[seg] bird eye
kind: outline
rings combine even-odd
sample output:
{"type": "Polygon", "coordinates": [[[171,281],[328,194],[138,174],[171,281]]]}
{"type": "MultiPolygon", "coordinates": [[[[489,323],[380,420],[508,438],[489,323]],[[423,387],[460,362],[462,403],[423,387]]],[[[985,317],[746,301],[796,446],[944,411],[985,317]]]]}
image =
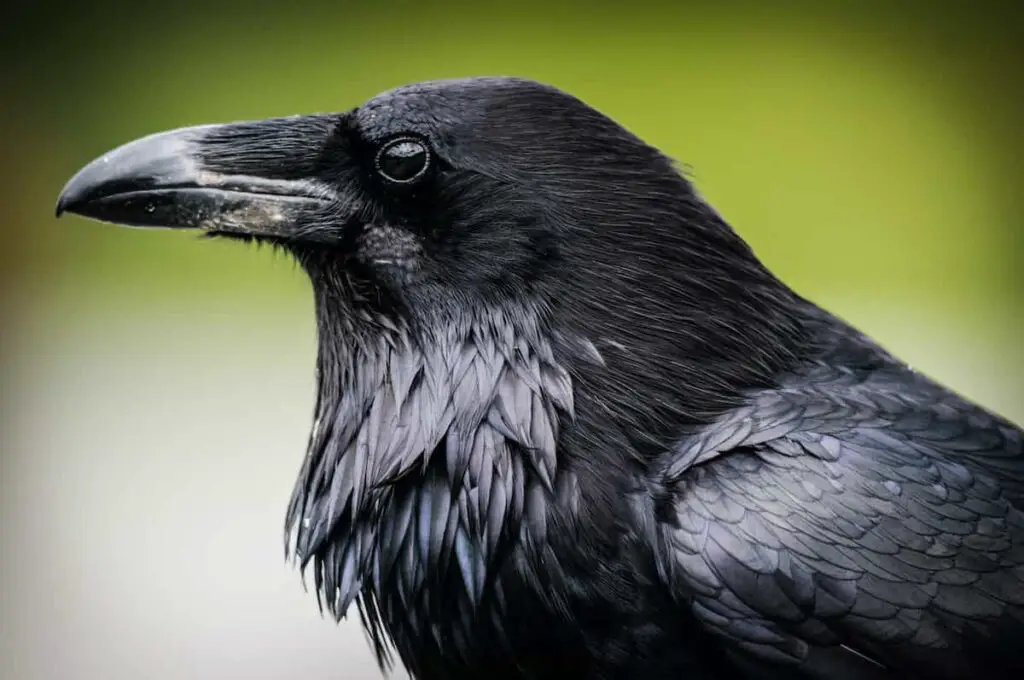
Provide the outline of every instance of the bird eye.
{"type": "Polygon", "coordinates": [[[378,173],[391,182],[406,184],[416,181],[424,175],[430,163],[430,154],[426,145],[417,139],[409,138],[401,138],[390,141],[379,150],[375,163],[378,173]]]}

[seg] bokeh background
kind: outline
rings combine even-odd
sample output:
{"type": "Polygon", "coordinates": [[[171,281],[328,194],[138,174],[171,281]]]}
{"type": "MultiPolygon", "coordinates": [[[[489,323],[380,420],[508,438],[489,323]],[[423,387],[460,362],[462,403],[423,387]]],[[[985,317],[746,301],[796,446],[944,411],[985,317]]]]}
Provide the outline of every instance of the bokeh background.
{"type": "Polygon", "coordinates": [[[179,0],[173,3],[20,3],[3,9],[0,197],[0,675],[5,680],[248,678],[357,679],[379,677],[356,623],[325,621],[282,556],[282,515],[307,437],[313,398],[314,329],[308,285],[291,262],[270,252],[168,232],[141,232],[51,215],[61,184],[86,161],[136,136],[182,125],[348,108],[383,89],[426,78],[509,73],[548,81],[581,96],[687,165],[699,187],[786,282],[869,332],[920,369],[1015,420],[1024,421],[1024,358],[1022,354],[1024,172],[1024,23],[1010,2],[564,3],[523,0],[512,6],[415,2],[245,3],[179,0]]]}

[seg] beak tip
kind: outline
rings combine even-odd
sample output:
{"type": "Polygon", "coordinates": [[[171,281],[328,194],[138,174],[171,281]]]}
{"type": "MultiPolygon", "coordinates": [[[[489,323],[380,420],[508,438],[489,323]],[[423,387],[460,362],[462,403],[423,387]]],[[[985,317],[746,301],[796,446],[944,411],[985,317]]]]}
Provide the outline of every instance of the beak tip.
{"type": "Polygon", "coordinates": [[[57,198],[54,210],[55,218],[59,218],[66,213],[74,213],[91,199],[96,194],[96,190],[102,186],[103,176],[95,172],[99,164],[96,160],[82,168],[69,179],[62,188],[57,198]]]}
{"type": "Polygon", "coordinates": [[[74,212],[76,207],[81,204],[84,197],[83,192],[80,187],[73,186],[75,183],[74,178],[64,186],[57,199],[54,211],[55,218],[59,218],[64,214],[68,212],[74,212]]]}

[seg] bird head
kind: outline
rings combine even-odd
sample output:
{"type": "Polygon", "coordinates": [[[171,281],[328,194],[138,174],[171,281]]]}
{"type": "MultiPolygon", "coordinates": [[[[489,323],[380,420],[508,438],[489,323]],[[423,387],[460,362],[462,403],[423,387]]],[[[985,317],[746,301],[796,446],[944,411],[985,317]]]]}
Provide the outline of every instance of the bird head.
{"type": "Polygon", "coordinates": [[[634,364],[649,349],[662,358],[699,358],[708,373],[738,354],[759,371],[779,345],[771,329],[789,332],[783,288],[759,263],[746,245],[677,171],[670,159],[585,103],[555,88],[524,79],[485,77],[419,83],[387,91],[346,112],[183,128],[135,140],[92,161],[66,183],[56,210],[131,226],[196,229],[207,235],[273,243],[293,254],[311,278],[318,303],[333,300],[370,307],[366,312],[386,324],[446,325],[468,314],[504,313],[528,317],[523,323],[546,325],[554,319],[569,334],[584,338],[587,354],[625,350],[634,364]]]}
{"type": "Polygon", "coordinates": [[[271,242],[293,253],[319,287],[344,283],[371,292],[382,312],[411,318],[444,308],[530,298],[546,305],[569,289],[602,284],[608,296],[624,283],[640,289],[662,275],[655,270],[673,259],[699,277],[703,258],[748,257],[744,246],[698,197],[665,156],[589,106],[561,91],[531,81],[507,78],[476,78],[424,83],[388,91],[347,112],[184,128],[139,139],[101,156],[74,175],[60,196],[57,210],[124,225],[197,229],[208,235],[271,242]]]}

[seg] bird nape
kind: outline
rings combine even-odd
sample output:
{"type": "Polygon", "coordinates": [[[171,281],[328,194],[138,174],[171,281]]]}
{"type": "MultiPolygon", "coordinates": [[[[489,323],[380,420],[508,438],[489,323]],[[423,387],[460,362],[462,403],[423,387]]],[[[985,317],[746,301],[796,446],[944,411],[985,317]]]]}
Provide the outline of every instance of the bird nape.
{"type": "Polygon", "coordinates": [[[383,668],[395,655],[418,680],[688,678],[962,679],[1024,678],[1024,459],[1021,429],[908,368],[855,329],[800,297],[773,276],[665,156],[586,104],[551,87],[518,78],[477,78],[417,84],[388,91],[347,112],[178,129],[131,142],[88,164],[65,186],[56,210],[127,225],[200,229],[205,235],[271,242],[294,256],[312,281],[318,335],[316,419],[286,518],[286,544],[314,577],[320,604],[340,618],[355,604],[383,668]]]}

